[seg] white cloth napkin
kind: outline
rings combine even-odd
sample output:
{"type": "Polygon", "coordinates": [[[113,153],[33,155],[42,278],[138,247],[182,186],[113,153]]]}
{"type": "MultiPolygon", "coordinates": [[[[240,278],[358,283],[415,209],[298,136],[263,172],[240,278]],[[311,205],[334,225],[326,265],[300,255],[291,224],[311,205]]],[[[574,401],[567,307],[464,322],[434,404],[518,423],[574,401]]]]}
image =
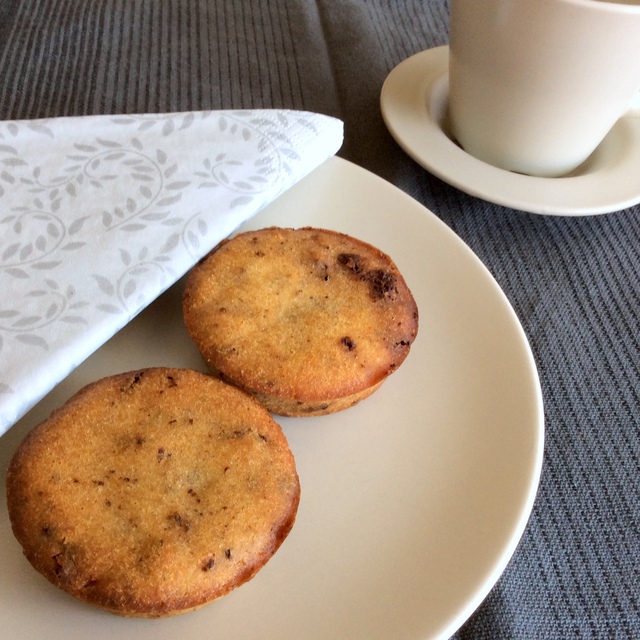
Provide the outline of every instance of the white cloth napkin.
{"type": "Polygon", "coordinates": [[[0,122],[0,435],[7,430],[52,388],[222,240],[269,202],[335,153],[343,142],[342,121],[308,112],[280,110],[192,112],[146,115],[76,117],[0,122]]]}

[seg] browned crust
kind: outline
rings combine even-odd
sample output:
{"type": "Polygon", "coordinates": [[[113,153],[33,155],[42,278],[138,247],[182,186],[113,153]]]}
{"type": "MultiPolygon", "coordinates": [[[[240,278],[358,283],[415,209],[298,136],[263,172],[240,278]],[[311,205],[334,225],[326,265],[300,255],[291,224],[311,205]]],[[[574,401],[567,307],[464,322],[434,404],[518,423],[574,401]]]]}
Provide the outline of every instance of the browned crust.
{"type": "Polygon", "coordinates": [[[273,227],[244,233],[224,242],[192,270],[185,288],[182,308],[187,329],[210,369],[259,398],[271,412],[287,415],[314,415],[345,409],[369,394],[403,363],[418,332],[418,308],[406,282],[390,257],[370,244],[334,231],[313,228],[287,229],[273,227]],[[325,405],[324,411],[309,410],[325,405]]]}
{"type": "Polygon", "coordinates": [[[12,528],[30,563],[51,582],[76,597],[118,615],[153,618],[179,614],[198,608],[246,582],[271,558],[293,527],[301,493],[293,456],[280,427],[257,401],[241,391],[207,375],[192,371],[155,368],[113,376],[85,387],[27,436],[14,454],[7,474],[7,499],[12,528]]]}
{"type": "MultiPolygon", "coordinates": [[[[308,401],[284,399],[248,390],[247,392],[252,395],[272,413],[289,417],[309,417],[325,415],[347,409],[354,406],[374,393],[382,384],[385,380],[381,381],[364,390],[357,393],[339,398],[320,401],[308,401]]],[[[212,373],[222,379],[226,379],[224,375],[212,369],[212,373]]]]}

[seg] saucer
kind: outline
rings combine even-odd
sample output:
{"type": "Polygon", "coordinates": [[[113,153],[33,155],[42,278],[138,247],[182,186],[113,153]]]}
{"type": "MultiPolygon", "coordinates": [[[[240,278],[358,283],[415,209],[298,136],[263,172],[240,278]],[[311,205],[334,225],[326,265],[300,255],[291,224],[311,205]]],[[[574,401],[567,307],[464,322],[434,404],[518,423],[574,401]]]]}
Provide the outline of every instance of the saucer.
{"type": "Polygon", "coordinates": [[[390,73],[383,86],[381,94],[381,109],[386,125],[397,142],[416,162],[447,183],[469,194],[497,204],[537,214],[569,216],[582,216],[602,214],[620,210],[640,202],[640,107],[631,108],[615,125],[591,156],[578,168],[566,176],[554,178],[533,177],[497,168],[468,154],[449,137],[447,124],[448,102],[448,45],[421,52],[405,60],[390,73]]]}

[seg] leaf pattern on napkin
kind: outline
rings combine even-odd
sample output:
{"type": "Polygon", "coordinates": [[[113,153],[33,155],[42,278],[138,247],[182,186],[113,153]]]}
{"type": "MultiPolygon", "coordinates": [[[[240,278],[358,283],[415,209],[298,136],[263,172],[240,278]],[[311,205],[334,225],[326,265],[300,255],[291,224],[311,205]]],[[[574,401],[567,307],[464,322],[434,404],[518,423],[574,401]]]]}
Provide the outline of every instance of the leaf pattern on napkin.
{"type": "Polygon", "coordinates": [[[135,315],[240,224],[318,164],[336,152],[342,140],[342,123],[331,118],[300,112],[251,110],[68,118],[0,123],[0,399],[0,434],[36,399],[29,385],[30,372],[37,370],[47,377],[49,388],[135,315]]]}

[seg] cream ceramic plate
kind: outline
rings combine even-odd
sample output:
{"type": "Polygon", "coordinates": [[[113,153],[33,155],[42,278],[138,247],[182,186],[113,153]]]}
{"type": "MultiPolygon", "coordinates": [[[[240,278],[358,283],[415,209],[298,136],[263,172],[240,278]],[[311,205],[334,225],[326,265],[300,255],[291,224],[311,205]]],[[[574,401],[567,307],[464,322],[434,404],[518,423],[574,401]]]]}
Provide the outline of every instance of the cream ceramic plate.
{"type": "Polygon", "coordinates": [[[388,128],[398,143],[412,158],[439,178],[467,193],[495,203],[533,213],[570,216],[593,215],[616,211],[640,203],[640,107],[631,108],[625,117],[621,118],[589,159],[569,176],[557,178],[532,177],[503,170],[481,161],[463,151],[449,136],[447,124],[448,78],[448,47],[444,46],[421,52],[405,60],[393,70],[384,83],[381,94],[381,110],[388,128]]]}
{"type": "MultiPolygon", "coordinates": [[[[303,493],[296,526],[277,554],[251,582],[193,614],[157,621],[118,618],[79,602],[50,585],[29,566],[10,531],[3,492],[0,515],[0,617],[4,636],[13,640],[97,640],[123,638],[142,640],[205,640],[325,640],[329,638],[373,640],[448,638],[467,618],[492,588],[514,551],[529,517],[540,476],[543,444],[543,411],[536,369],[526,338],[508,301],[478,258],[434,215],[396,188],[346,161],[332,158],[253,219],[251,227],[309,225],[339,229],[375,244],[393,256],[414,293],[421,315],[420,333],[405,363],[372,397],[345,412],[321,418],[280,419],[296,457],[303,493]]],[[[181,324],[180,281],[73,373],[0,440],[0,470],[3,480],[10,455],[25,432],[80,386],[103,375],[145,366],[170,365],[201,368],[201,363],[181,324]]]]}

